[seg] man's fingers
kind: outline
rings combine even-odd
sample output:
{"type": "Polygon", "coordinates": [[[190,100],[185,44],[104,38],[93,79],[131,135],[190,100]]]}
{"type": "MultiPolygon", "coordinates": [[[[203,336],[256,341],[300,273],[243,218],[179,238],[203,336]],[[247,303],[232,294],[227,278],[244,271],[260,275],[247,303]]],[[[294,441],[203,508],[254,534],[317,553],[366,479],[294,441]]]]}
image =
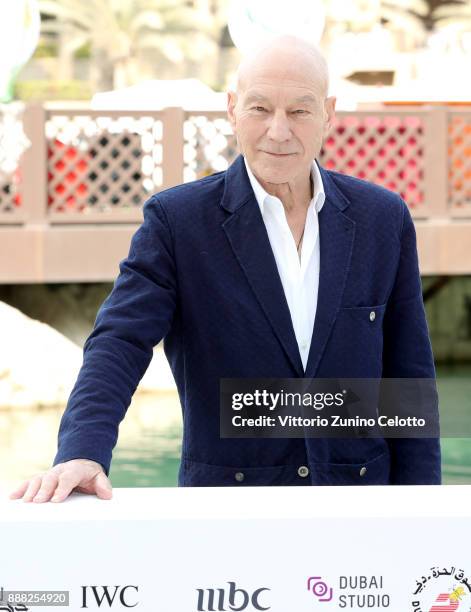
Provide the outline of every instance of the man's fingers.
{"type": "Polygon", "coordinates": [[[29,502],[35,496],[41,485],[42,479],[42,475],[37,475],[30,479],[28,486],[24,495],[23,500],[25,502],[29,502]]]}
{"type": "Polygon", "coordinates": [[[100,472],[96,477],[96,481],[95,489],[97,497],[101,499],[112,499],[112,486],[109,480],[104,472],[100,472]]]}
{"type": "Polygon", "coordinates": [[[42,478],[42,482],[40,487],[37,493],[33,498],[33,502],[44,502],[49,500],[56,489],[58,482],[58,474],[53,471],[48,471],[42,478]]]}
{"type": "Polygon", "coordinates": [[[22,484],[10,493],[9,498],[12,499],[17,499],[23,496],[27,489],[30,481],[29,480],[25,480],[22,484]]]}
{"type": "Polygon", "coordinates": [[[67,472],[60,475],[58,480],[58,484],[54,494],[50,501],[54,502],[60,502],[67,498],[72,491],[80,482],[82,478],[82,473],[75,471],[73,472],[67,472]]]}
{"type": "Polygon", "coordinates": [[[17,499],[23,497],[23,501],[43,502],[47,501],[58,502],[65,500],[74,489],[84,493],[93,494],[102,499],[112,499],[112,485],[99,463],[86,459],[75,459],[57,465],[44,473],[38,474],[30,479],[25,481],[16,489],[10,493],[10,499],[17,499]]]}

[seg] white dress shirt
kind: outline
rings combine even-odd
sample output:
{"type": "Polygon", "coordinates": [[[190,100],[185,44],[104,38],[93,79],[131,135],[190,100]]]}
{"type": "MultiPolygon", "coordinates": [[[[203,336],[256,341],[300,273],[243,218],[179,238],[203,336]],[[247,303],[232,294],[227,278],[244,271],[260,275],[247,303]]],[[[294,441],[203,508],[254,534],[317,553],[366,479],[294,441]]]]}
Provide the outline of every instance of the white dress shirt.
{"type": "Polygon", "coordinates": [[[298,254],[294,238],[289,227],[283,204],[279,198],[267,193],[252,172],[244,155],[245,166],[262,215],[290,312],[294,330],[303,366],[305,371],[309,352],[317,306],[320,262],[319,236],[318,213],[324,204],[325,196],[321,175],[315,161],[312,162],[311,175],[314,187],[314,194],[308,207],[300,257],[298,254]]]}

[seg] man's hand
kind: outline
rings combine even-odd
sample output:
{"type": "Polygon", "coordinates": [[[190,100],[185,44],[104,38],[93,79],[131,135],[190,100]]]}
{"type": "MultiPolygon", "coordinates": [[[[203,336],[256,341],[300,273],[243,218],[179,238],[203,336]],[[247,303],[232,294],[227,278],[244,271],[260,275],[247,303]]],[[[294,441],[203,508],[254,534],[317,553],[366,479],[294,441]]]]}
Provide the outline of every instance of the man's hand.
{"type": "Polygon", "coordinates": [[[73,490],[88,494],[93,494],[102,499],[112,499],[112,486],[101,465],[94,461],[87,459],[74,459],[56,465],[44,473],[38,474],[23,483],[9,495],[10,499],[17,499],[23,497],[23,502],[43,502],[47,501],[60,502],[66,499],[73,490]]]}

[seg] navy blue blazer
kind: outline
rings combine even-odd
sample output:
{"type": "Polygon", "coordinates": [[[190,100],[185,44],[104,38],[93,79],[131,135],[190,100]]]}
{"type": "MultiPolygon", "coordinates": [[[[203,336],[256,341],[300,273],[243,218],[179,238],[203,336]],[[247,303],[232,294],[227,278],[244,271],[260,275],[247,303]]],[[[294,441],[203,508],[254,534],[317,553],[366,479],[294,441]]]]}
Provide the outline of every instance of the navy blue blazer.
{"type": "Polygon", "coordinates": [[[221,378],[293,378],[297,377],[434,378],[435,370],[422,297],[414,226],[408,207],[398,195],[380,186],[319,167],[327,199],[319,214],[320,268],[318,303],[307,367],[304,372],[287,304],[266,230],[241,154],[226,171],[158,192],[144,203],[144,221],[132,238],[128,257],[123,260],[114,287],[98,311],[94,327],[83,348],[83,364],[61,420],[55,464],[75,458],[87,458],[101,463],[107,474],[121,423],[138,383],[150,363],[154,346],[164,339],[164,349],[175,378],[183,413],[183,443],[178,485],[185,486],[440,484],[440,439],[224,439],[219,432],[219,384],[221,378]],[[371,322],[370,311],[377,313],[371,322]]]}

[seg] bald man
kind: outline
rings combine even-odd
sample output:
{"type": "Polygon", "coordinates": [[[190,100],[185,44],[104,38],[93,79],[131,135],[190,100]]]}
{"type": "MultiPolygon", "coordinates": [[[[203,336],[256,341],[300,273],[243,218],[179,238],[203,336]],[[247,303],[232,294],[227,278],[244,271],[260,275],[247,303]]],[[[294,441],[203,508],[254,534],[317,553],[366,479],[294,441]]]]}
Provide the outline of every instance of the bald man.
{"type": "Polygon", "coordinates": [[[413,222],[405,202],[393,192],[358,179],[323,169],[316,160],[334,117],[335,97],[328,97],[328,73],[325,60],[315,47],[292,36],[282,36],[258,46],[240,63],[235,91],[228,91],[228,114],[241,153],[226,171],[156,193],[144,205],[144,222],[133,237],[128,257],[121,262],[114,288],[99,310],[93,331],[84,345],[84,361],[60,424],[58,451],[51,469],[23,483],[11,496],[29,501],[62,501],[74,490],[95,494],[104,499],[112,497],[109,470],[118,430],[136,387],[148,367],[154,346],[164,339],[164,348],[175,378],[182,406],[184,429],[178,485],[187,486],[437,484],[441,482],[439,438],[364,439],[256,438],[225,438],[220,435],[220,380],[266,378],[435,378],[434,364],[424,311],[413,222]]]}

